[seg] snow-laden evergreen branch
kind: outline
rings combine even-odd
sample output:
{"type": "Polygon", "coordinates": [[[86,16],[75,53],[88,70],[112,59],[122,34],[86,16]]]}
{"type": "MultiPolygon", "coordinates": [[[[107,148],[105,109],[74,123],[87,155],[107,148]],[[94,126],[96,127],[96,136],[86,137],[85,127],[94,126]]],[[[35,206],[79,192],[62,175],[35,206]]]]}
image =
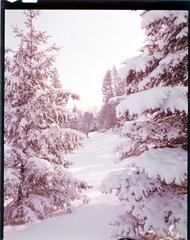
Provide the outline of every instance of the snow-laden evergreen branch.
{"type": "Polygon", "coordinates": [[[142,15],[142,26],[145,30],[147,36],[147,40],[145,46],[141,50],[140,56],[125,60],[121,69],[120,76],[127,81],[126,94],[119,98],[120,102],[116,108],[117,117],[120,118],[121,126],[118,132],[123,139],[116,147],[116,161],[125,161],[126,165],[126,170],[118,171],[109,174],[107,178],[102,182],[101,190],[106,193],[110,193],[114,192],[123,206],[123,212],[113,224],[114,228],[113,236],[117,239],[123,238],[140,239],[166,239],[169,235],[176,239],[187,239],[187,121],[187,112],[188,107],[187,94],[187,53],[188,55],[187,20],[188,16],[186,11],[145,11],[142,15]]]}

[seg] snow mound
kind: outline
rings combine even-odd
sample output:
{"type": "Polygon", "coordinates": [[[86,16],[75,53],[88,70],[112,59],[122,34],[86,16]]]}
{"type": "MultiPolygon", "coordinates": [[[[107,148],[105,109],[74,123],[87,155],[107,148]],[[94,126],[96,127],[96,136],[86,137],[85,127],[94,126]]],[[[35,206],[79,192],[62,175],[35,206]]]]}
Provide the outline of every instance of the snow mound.
{"type": "Polygon", "coordinates": [[[136,114],[140,115],[146,111],[146,110],[153,109],[151,110],[161,109],[165,112],[170,111],[174,114],[175,110],[181,111],[185,111],[187,113],[188,109],[187,98],[187,94],[188,88],[186,87],[157,87],[151,89],[132,94],[126,97],[126,99],[120,102],[116,108],[116,114],[117,118],[119,118],[125,114],[127,112],[131,115],[136,114]]]}

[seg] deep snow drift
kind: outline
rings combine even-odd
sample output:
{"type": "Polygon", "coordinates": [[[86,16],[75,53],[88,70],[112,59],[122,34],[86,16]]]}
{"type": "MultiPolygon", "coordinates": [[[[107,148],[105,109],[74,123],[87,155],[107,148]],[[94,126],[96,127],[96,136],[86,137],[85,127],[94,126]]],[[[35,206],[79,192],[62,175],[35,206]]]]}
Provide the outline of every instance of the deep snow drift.
{"type": "Polygon", "coordinates": [[[94,187],[88,190],[87,193],[89,200],[88,204],[75,202],[76,210],[74,213],[66,214],[61,213],[51,218],[32,224],[16,226],[7,226],[3,229],[5,233],[4,240],[32,240],[36,239],[41,240],[88,240],[86,239],[95,240],[109,240],[111,235],[111,228],[108,224],[113,221],[120,212],[122,207],[116,197],[111,195],[104,195],[99,189],[101,182],[107,175],[110,171],[114,171],[120,169],[124,166],[123,163],[117,164],[114,163],[114,156],[113,149],[116,144],[120,140],[118,136],[110,132],[100,133],[94,132],[96,133],[91,133],[89,138],[85,140],[83,147],[73,153],[66,156],[65,159],[73,161],[73,164],[70,169],[73,173],[74,176],[86,181],[90,185],[94,187]]]}

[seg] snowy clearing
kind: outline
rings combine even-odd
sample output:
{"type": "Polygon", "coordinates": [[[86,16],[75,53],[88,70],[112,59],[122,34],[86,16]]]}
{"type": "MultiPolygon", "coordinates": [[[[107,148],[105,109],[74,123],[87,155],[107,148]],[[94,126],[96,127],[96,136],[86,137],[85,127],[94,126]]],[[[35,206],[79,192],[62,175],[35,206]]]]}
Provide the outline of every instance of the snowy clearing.
{"type": "Polygon", "coordinates": [[[85,240],[89,239],[94,240],[107,240],[111,239],[111,228],[109,225],[123,209],[115,196],[102,194],[99,189],[101,182],[107,175],[111,171],[116,171],[123,168],[123,163],[117,164],[113,162],[114,159],[113,148],[118,141],[120,141],[119,137],[111,132],[101,133],[93,132],[89,138],[85,139],[84,146],[73,153],[66,156],[66,159],[73,161],[73,164],[70,169],[73,173],[74,176],[86,181],[88,184],[94,186],[86,192],[89,198],[89,203],[87,204],[75,203],[76,211],[71,214],[63,214],[61,213],[54,217],[32,224],[16,226],[6,226],[4,230],[5,233],[4,240],[32,240],[36,239],[43,240],[85,240]]]}

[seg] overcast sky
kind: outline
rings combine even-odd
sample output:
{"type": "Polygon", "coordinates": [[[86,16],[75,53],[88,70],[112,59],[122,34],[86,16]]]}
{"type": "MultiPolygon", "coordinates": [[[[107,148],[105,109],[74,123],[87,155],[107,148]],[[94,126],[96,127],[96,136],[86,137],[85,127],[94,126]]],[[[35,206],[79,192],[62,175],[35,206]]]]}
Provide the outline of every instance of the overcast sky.
{"type": "MultiPolygon", "coordinates": [[[[48,35],[51,35],[50,43],[54,42],[62,48],[59,53],[57,60],[57,64],[59,75],[65,89],[71,90],[79,94],[81,98],[80,102],[76,103],[77,106],[85,110],[95,106],[100,106],[102,99],[101,92],[102,80],[108,68],[112,68],[113,64],[119,67],[120,62],[125,59],[138,55],[138,50],[143,46],[144,36],[143,30],[141,28],[141,22],[140,11],[116,10],[42,10],[41,14],[36,22],[36,26],[41,30],[47,31],[48,35]]],[[[16,42],[10,26],[14,26],[23,27],[24,17],[21,10],[6,10],[6,16],[5,20],[6,26],[6,46],[12,48],[16,48],[16,42]]]]}

